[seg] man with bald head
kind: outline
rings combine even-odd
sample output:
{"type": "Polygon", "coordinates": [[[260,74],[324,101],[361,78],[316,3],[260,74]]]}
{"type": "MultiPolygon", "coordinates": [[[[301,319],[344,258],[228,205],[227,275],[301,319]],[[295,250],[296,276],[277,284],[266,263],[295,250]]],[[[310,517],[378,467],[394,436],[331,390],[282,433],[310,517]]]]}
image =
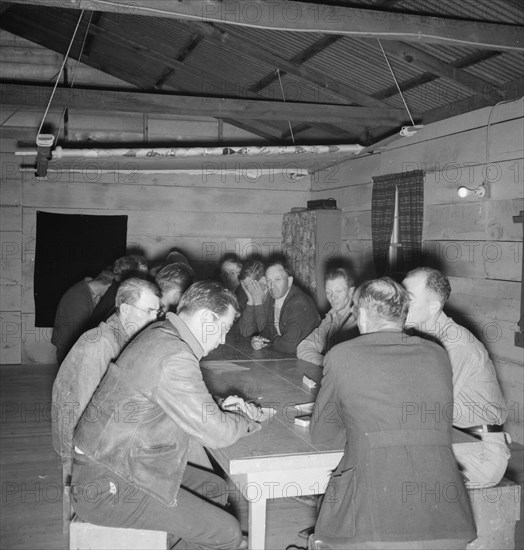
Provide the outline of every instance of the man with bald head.
{"type": "Polygon", "coordinates": [[[438,405],[452,401],[451,365],[445,350],[437,344],[403,332],[408,306],[408,295],[402,287],[391,279],[385,278],[366,282],[357,289],[354,299],[360,336],[335,346],[325,357],[323,377],[311,419],[311,436],[314,443],[345,446],[344,456],[331,476],[320,510],[313,537],[316,547],[345,550],[380,549],[462,549],[476,536],[469,499],[451,449],[451,420],[444,415],[425,414],[425,410],[435,410],[438,405]],[[454,500],[443,498],[433,489],[437,487],[454,487],[454,500]]]}

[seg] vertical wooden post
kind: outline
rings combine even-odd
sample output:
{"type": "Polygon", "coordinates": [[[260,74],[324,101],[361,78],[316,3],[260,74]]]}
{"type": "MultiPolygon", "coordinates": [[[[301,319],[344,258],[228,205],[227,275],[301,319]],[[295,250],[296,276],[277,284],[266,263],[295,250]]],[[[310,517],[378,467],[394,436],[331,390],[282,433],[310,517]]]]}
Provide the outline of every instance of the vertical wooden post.
{"type": "MultiPolygon", "coordinates": [[[[524,258],[521,256],[521,263],[522,267],[521,280],[520,317],[518,324],[520,330],[517,332],[515,332],[515,344],[516,346],[524,348],[524,258]]],[[[519,223],[523,224],[524,229],[524,211],[521,210],[519,216],[513,216],[514,223],[519,223]]],[[[524,255],[524,249],[523,251],[523,257],[524,255]]]]}

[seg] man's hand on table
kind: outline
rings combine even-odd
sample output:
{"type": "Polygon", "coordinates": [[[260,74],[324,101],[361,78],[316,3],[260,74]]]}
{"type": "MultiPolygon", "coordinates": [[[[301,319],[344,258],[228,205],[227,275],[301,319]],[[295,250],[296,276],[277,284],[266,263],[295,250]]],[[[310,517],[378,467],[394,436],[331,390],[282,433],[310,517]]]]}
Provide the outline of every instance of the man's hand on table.
{"type": "Polygon", "coordinates": [[[266,338],[259,336],[253,336],[251,340],[251,345],[254,350],[259,350],[269,345],[270,341],[266,338]]]}

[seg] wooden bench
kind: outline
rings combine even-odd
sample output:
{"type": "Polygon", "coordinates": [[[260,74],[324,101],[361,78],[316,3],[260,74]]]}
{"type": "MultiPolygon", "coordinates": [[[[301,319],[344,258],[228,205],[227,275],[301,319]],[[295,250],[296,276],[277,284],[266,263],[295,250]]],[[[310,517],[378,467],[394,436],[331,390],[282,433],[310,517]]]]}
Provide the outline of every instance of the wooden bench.
{"type": "Polygon", "coordinates": [[[511,550],[515,548],[515,532],[516,522],[520,520],[521,490],[520,485],[504,478],[497,486],[485,489],[472,489],[468,490],[472,507],[477,530],[477,538],[466,546],[468,550],[486,549],[501,550],[511,550]]]}
{"type": "MultiPolygon", "coordinates": [[[[515,546],[515,526],[520,517],[521,486],[505,478],[496,487],[482,489],[468,489],[477,529],[477,538],[467,546],[467,550],[513,550],[515,546]]],[[[70,525],[69,539],[70,543],[70,550],[108,550],[167,550],[171,544],[170,538],[167,532],[136,529],[109,527],[100,526],[84,522],[75,516],[70,525]]]]}
{"type": "Polygon", "coordinates": [[[69,537],[69,550],[168,550],[171,545],[167,532],[138,529],[107,527],[92,524],[84,522],[75,516],[70,524],[69,537]]]}

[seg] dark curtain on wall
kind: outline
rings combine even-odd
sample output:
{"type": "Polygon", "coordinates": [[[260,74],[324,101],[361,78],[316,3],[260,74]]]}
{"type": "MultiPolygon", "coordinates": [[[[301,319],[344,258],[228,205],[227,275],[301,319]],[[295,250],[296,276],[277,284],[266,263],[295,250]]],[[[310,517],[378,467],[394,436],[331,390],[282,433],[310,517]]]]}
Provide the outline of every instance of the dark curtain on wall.
{"type": "Polygon", "coordinates": [[[94,277],[104,268],[126,253],[127,216],[66,215],[37,211],[35,267],[34,278],[35,327],[52,327],[58,302],[65,291],[77,282],[88,276],[94,277]]]}
{"type": "Polygon", "coordinates": [[[395,185],[388,180],[384,181],[379,181],[389,176],[381,176],[373,179],[372,202],[372,235],[373,253],[376,275],[381,276],[388,272],[388,257],[394,221],[395,199],[395,185]]]}
{"type": "Polygon", "coordinates": [[[395,190],[398,189],[399,239],[401,246],[399,253],[399,265],[396,267],[404,273],[420,264],[422,249],[424,175],[424,171],[412,171],[402,173],[373,177],[372,208],[372,234],[374,262],[377,275],[381,276],[390,272],[388,258],[394,220],[395,198],[395,190]]]}

